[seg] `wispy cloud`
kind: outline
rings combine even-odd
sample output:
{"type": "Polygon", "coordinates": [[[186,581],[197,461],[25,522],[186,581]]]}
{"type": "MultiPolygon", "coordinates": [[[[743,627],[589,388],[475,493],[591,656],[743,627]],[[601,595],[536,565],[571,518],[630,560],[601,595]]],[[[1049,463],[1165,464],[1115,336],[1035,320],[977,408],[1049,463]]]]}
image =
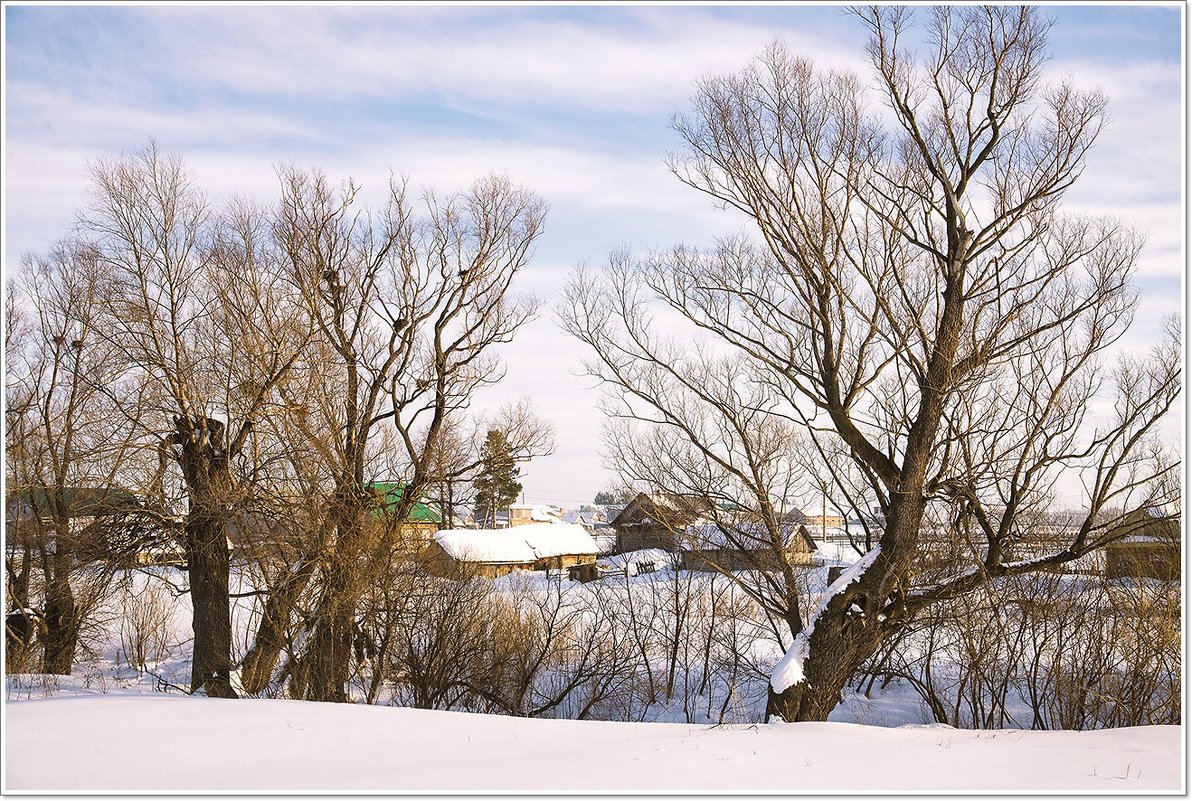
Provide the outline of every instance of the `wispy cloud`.
{"type": "MultiPolygon", "coordinates": [[[[689,95],[693,80],[704,73],[736,69],[777,31],[770,25],[740,23],[694,8],[677,8],[671,13],[610,7],[601,19],[582,24],[560,17],[488,9],[428,10],[415,7],[214,7],[121,9],[127,29],[123,40],[105,26],[106,44],[121,51],[120,64],[106,64],[120,75],[119,85],[108,80],[112,72],[64,76],[76,58],[98,67],[96,54],[76,54],[64,64],[47,53],[21,53],[22,64],[43,76],[61,75],[62,82],[109,101],[129,85],[139,92],[162,92],[161,83],[201,88],[205,94],[223,91],[260,99],[299,98],[305,103],[332,103],[363,98],[417,97],[432,94],[449,102],[513,103],[528,107],[550,107],[561,113],[576,110],[651,112],[689,95]]],[[[861,65],[833,42],[788,28],[781,33],[796,46],[825,63],[861,65]]],[[[87,20],[102,23],[105,17],[92,13],[87,20]]]]}
{"type": "MultiPolygon", "coordinates": [[[[614,247],[650,249],[681,241],[700,246],[743,223],[669,176],[662,157],[679,145],[667,118],[685,107],[699,77],[738,69],[775,36],[820,65],[867,74],[862,26],[832,6],[237,6],[9,6],[5,18],[5,260],[11,266],[23,251],[43,249],[62,233],[88,194],[84,168],[89,159],[137,149],[150,137],[184,155],[200,184],[214,195],[242,193],[268,200],[277,193],[276,165],[321,166],[331,177],[354,176],[365,185],[364,200],[379,199],[391,171],[408,176],[413,186],[449,191],[496,170],[536,190],[552,205],[547,227],[524,283],[549,298],[578,261],[601,262],[614,247]]],[[[1130,342],[1139,347],[1155,338],[1162,314],[1178,312],[1183,240],[1180,36],[1171,14],[1121,9],[1106,11],[1051,5],[1057,59],[1048,65],[1049,77],[1102,88],[1111,100],[1112,118],[1070,198],[1070,210],[1119,216],[1150,235],[1139,265],[1142,311],[1130,342]]],[[[544,317],[506,350],[511,376],[492,398],[530,393],[566,434],[549,468],[531,471],[556,494],[599,483],[593,394],[577,387],[567,369],[580,352],[544,317]]]]}

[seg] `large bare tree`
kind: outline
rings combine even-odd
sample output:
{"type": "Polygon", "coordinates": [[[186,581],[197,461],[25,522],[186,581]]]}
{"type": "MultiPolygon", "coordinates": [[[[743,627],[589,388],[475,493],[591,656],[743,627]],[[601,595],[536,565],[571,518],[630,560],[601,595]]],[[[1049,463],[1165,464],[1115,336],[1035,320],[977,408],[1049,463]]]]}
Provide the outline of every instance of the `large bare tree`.
{"type": "MultiPolygon", "coordinates": [[[[821,70],[775,43],[742,73],[701,81],[690,113],[674,121],[687,149],[670,162],[676,177],[755,223],[755,234],[726,239],[707,252],[682,247],[631,264],[614,264],[606,280],[581,274],[572,289],[567,323],[609,365],[654,360],[657,350],[637,333],[650,303],[660,301],[698,328],[705,339],[751,365],[744,383],[766,388],[774,403],[763,411],[804,425],[839,496],[850,498],[857,513],[879,506],[884,521],[863,558],[811,608],[773,675],[769,712],[788,720],[825,720],[855,669],[925,606],[965,594],[996,578],[1053,567],[1079,558],[1124,532],[1109,511],[1176,500],[1167,489],[1178,464],[1157,442],[1158,427],[1181,390],[1176,332],[1148,355],[1106,360],[1131,321],[1137,298],[1130,279],[1143,239],[1122,222],[1063,213],[1062,205],[1106,119],[1103,95],[1043,81],[1049,24],[1035,8],[996,6],[925,8],[926,46],[918,53],[908,47],[911,11],[884,6],[855,12],[872,33],[867,51],[877,83],[871,92],[855,76],[821,70]],[[1069,538],[1042,557],[1014,559],[1013,545],[1040,510],[1046,511],[1065,481],[1083,486],[1084,508],[1069,538]],[[970,542],[969,567],[930,581],[916,572],[932,537],[970,542]],[[581,302],[612,296],[619,304],[581,302]]],[[[636,374],[604,370],[616,389],[650,405],[651,388],[636,374]]]]}
{"type": "Polygon", "coordinates": [[[156,491],[163,505],[173,500],[171,476],[180,478],[183,537],[193,611],[194,644],[191,689],[232,697],[229,562],[225,525],[244,499],[243,474],[235,467],[274,388],[293,366],[308,337],[295,326],[300,295],[286,279],[260,210],[246,203],[230,203],[226,209],[215,209],[191,179],[180,158],[162,152],[152,143],[132,156],[96,161],[92,166],[93,202],[80,219],[81,230],[93,241],[108,274],[103,296],[107,305],[106,336],[118,351],[121,363],[142,382],[143,391],[125,401],[135,405],[145,435],[161,455],[156,491]]]}
{"type": "Polygon", "coordinates": [[[672,532],[680,546],[697,552],[726,551],[732,560],[703,559],[708,567],[730,576],[775,619],[785,623],[787,640],[803,629],[803,582],[785,556],[798,530],[794,503],[807,492],[809,467],[819,463],[801,429],[783,416],[783,400],[749,359],[739,354],[724,355],[702,343],[694,348],[655,330],[638,269],[628,252],[616,253],[602,281],[583,274],[566,289],[561,321],[567,331],[592,347],[596,357],[586,361],[586,374],[615,388],[601,403],[607,418],[604,459],[626,485],[703,500],[700,525],[672,532]],[[750,566],[748,573],[733,569],[750,566]]]}
{"type": "Polygon", "coordinates": [[[386,432],[388,470],[400,472],[405,488],[393,516],[400,521],[427,490],[442,480],[441,441],[467,409],[476,390],[504,376],[492,346],[509,341],[518,327],[537,312],[538,300],[514,292],[512,282],[527,262],[542,226],[545,206],[537,197],[500,176],[480,180],[468,191],[442,198],[426,193],[421,214],[402,183],[393,181],[384,207],[370,213],[357,204],[358,187],[350,181],[336,187],[322,173],[282,169],[282,201],[273,229],[294,284],[301,289],[304,314],[318,333],[313,347],[312,378],[325,386],[314,407],[298,403],[296,412],[306,415],[328,478],[328,512],[313,546],[269,597],[255,644],[245,659],[242,680],[250,693],[262,689],[271,677],[304,594],[315,594],[305,617],[303,646],[287,664],[290,694],[314,700],[345,701],[354,617],[361,597],[392,559],[393,544],[369,523],[375,500],[365,489],[377,464],[378,432],[386,432]]]}

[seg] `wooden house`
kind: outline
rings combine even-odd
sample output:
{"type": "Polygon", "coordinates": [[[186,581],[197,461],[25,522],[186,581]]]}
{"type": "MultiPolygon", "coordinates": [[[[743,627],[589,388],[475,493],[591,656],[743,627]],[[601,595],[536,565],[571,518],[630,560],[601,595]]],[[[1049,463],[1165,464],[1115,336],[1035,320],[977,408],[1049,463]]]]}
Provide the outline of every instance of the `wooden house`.
{"type": "Polygon", "coordinates": [[[516,570],[562,570],[578,565],[595,564],[598,550],[592,538],[581,526],[573,524],[533,523],[504,529],[469,529],[443,530],[435,533],[427,550],[425,564],[428,571],[436,575],[454,577],[476,575],[492,578],[503,576],[516,570]]]}
{"type": "Polygon", "coordinates": [[[1169,514],[1157,507],[1146,507],[1127,514],[1110,532],[1119,537],[1105,547],[1105,575],[1110,578],[1151,578],[1165,580],[1178,579],[1181,575],[1181,529],[1179,516],[1169,514]]]}
{"type": "Polygon", "coordinates": [[[706,498],[665,493],[648,494],[640,493],[625,505],[612,521],[612,525],[616,532],[617,550],[622,553],[646,549],[660,549],[672,552],[678,550],[682,532],[698,518],[712,510],[712,505],[706,498]]]}
{"type": "Polygon", "coordinates": [[[744,570],[748,569],[775,570],[779,568],[780,559],[791,565],[810,565],[817,550],[817,545],[805,526],[783,521],[779,527],[780,549],[776,549],[768,530],[754,519],[743,516],[735,516],[727,520],[702,520],[687,527],[680,541],[681,567],[690,570],[744,570]]]}
{"type": "Polygon", "coordinates": [[[372,514],[375,520],[392,529],[397,547],[412,550],[422,550],[430,543],[433,536],[441,527],[443,520],[442,513],[436,505],[422,500],[415,501],[409,508],[403,521],[398,521],[394,518],[401,505],[407,485],[403,482],[372,482],[365,487],[375,498],[372,514]]]}
{"type": "Polygon", "coordinates": [[[109,487],[80,487],[70,486],[58,492],[50,488],[36,487],[9,494],[5,518],[6,536],[9,542],[19,543],[40,541],[46,537],[53,538],[55,521],[67,521],[71,532],[62,532],[62,536],[81,530],[99,519],[114,517],[138,510],[142,507],[135,495],[123,490],[109,487]]]}

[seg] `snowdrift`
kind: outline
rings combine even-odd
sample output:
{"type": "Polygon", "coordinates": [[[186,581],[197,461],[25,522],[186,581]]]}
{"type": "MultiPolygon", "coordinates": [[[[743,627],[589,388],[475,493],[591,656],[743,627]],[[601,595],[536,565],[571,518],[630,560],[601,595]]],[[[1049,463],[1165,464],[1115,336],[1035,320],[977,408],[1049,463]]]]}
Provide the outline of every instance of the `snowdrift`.
{"type": "Polygon", "coordinates": [[[10,701],[6,703],[4,792],[280,791],[285,792],[578,792],[845,792],[1082,791],[1128,793],[1182,790],[1182,731],[1169,726],[1081,732],[964,731],[942,726],[883,728],[837,723],[713,727],[681,724],[643,724],[529,719],[409,709],[272,700],[227,700],[167,695],[111,694],[10,701]]]}

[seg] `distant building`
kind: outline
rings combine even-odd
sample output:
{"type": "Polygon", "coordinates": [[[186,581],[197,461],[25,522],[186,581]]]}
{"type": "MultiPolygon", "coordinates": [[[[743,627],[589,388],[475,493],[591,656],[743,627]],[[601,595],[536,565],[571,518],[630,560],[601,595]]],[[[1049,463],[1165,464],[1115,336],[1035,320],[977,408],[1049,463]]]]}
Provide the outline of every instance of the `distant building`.
{"type": "Polygon", "coordinates": [[[586,531],[592,534],[601,516],[598,510],[579,509],[566,512],[562,517],[561,522],[569,524],[577,524],[583,526],[586,531]]]}
{"type": "Polygon", "coordinates": [[[117,488],[68,486],[61,493],[49,488],[32,488],[9,493],[6,514],[7,535],[10,541],[19,541],[26,532],[31,533],[40,527],[51,526],[55,520],[69,520],[73,529],[91,520],[123,514],[140,509],[141,505],[134,494],[117,488]]]}
{"type": "Polygon", "coordinates": [[[403,482],[386,481],[368,483],[365,488],[376,498],[372,511],[373,517],[387,526],[393,526],[397,547],[418,550],[423,548],[429,543],[432,536],[441,527],[443,520],[442,513],[436,504],[421,500],[416,501],[409,507],[404,520],[398,523],[394,518],[402,503],[407,484],[403,482]]]}
{"type": "Polygon", "coordinates": [[[115,546],[103,532],[115,532],[111,521],[141,512],[144,508],[140,500],[130,492],[114,487],[67,486],[60,491],[46,487],[33,487],[9,493],[7,497],[5,520],[5,539],[7,543],[53,552],[60,542],[71,542],[76,556],[103,560],[114,556],[110,546],[115,546]]]}
{"type": "Polygon", "coordinates": [[[234,515],[227,520],[224,527],[231,557],[252,560],[275,558],[287,562],[297,558],[301,550],[301,546],[280,521],[268,515],[250,511],[243,511],[234,515]]]}
{"type": "Polygon", "coordinates": [[[552,523],[563,522],[563,512],[559,507],[543,504],[513,504],[508,509],[506,518],[509,526],[520,526],[535,523],[552,523]]]}
{"type": "Polygon", "coordinates": [[[818,515],[807,516],[804,522],[806,526],[828,529],[840,529],[845,527],[845,520],[843,516],[838,514],[822,514],[818,515]]]}

